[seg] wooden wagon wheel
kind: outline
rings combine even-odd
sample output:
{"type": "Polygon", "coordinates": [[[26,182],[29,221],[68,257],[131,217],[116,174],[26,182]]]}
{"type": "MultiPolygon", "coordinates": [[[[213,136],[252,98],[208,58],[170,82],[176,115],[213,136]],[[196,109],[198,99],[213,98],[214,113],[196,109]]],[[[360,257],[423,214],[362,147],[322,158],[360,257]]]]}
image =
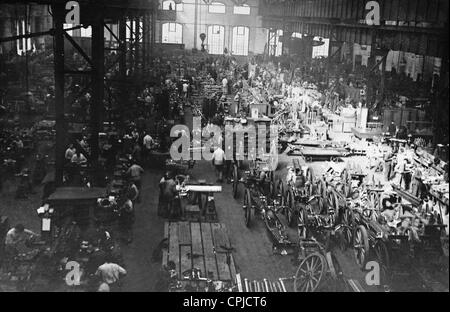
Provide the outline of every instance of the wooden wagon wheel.
{"type": "Polygon", "coordinates": [[[339,200],[336,194],[332,191],[328,191],[327,194],[327,200],[328,206],[327,213],[329,213],[329,209],[332,208],[334,209],[334,213],[337,214],[339,211],[339,200]]]}
{"type": "Polygon", "coordinates": [[[354,214],[352,210],[348,207],[346,206],[341,214],[341,223],[344,225],[350,226],[353,224],[354,220],[354,214]]]}
{"type": "Polygon", "coordinates": [[[232,190],[233,198],[235,198],[235,200],[238,196],[239,176],[238,173],[238,168],[237,164],[235,164],[233,165],[232,180],[233,178],[232,190]]]}
{"type": "Polygon", "coordinates": [[[340,228],[340,235],[339,246],[342,251],[344,251],[348,249],[351,245],[353,240],[353,235],[352,231],[350,227],[346,225],[342,225],[340,228]]]}
{"type": "Polygon", "coordinates": [[[314,173],[312,167],[308,166],[306,169],[305,174],[305,180],[311,183],[311,185],[314,181],[314,173]]]}
{"type": "Polygon", "coordinates": [[[326,193],[326,183],[323,177],[321,177],[317,182],[317,186],[315,194],[318,195],[319,195],[323,198],[325,197],[326,193]]]}
{"type": "Polygon", "coordinates": [[[362,214],[365,219],[367,220],[371,220],[374,212],[374,210],[369,207],[370,208],[364,209],[362,210],[362,214]]]}
{"type": "Polygon", "coordinates": [[[322,254],[315,252],[306,257],[300,264],[297,270],[294,281],[294,291],[299,292],[313,292],[317,289],[321,282],[326,269],[326,260],[322,254]]]}
{"type": "Polygon", "coordinates": [[[271,180],[270,182],[269,180],[268,191],[267,197],[270,198],[274,198],[276,193],[275,185],[273,181],[271,180]]]}
{"type": "Polygon", "coordinates": [[[365,227],[361,225],[355,229],[355,231],[353,237],[353,245],[355,258],[357,263],[360,267],[361,269],[365,269],[365,266],[367,257],[369,250],[369,244],[367,231],[365,227]]]}
{"type": "Polygon", "coordinates": [[[245,224],[248,228],[249,227],[251,219],[252,201],[250,191],[251,190],[247,189],[245,190],[244,201],[244,206],[243,204],[244,214],[245,224]]]}
{"type": "Polygon", "coordinates": [[[343,184],[347,184],[349,181],[349,175],[347,169],[344,168],[341,173],[340,176],[341,180],[345,183],[343,184]]]}
{"type": "Polygon", "coordinates": [[[373,208],[377,210],[379,209],[380,203],[380,197],[378,193],[374,191],[373,191],[371,192],[370,192],[368,197],[369,199],[369,201],[372,207],[373,208]]]}
{"type": "Polygon", "coordinates": [[[276,191],[276,196],[279,197],[280,201],[280,205],[283,206],[285,205],[285,195],[284,184],[282,179],[279,179],[277,184],[276,191]]]}
{"type": "Polygon", "coordinates": [[[286,200],[287,207],[286,208],[286,216],[289,228],[294,226],[295,217],[294,219],[295,203],[295,198],[294,193],[292,189],[289,189],[286,200]]]}
{"type": "Polygon", "coordinates": [[[308,212],[306,208],[307,207],[303,207],[299,209],[298,214],[297,221],[298,233],[298,237],[301,239],[305,239],[307,238],[308,228],[308,212]]]}
{"type": "Polygon", "coordinates": [[[388,268],[390,264],[390,258],[388,249],[386,245],[383,241],[379,240],[375,245],[373,250],[374,250],[375,257],[377,262],[379,263],[380,267],[384,266],[388,268]]]}

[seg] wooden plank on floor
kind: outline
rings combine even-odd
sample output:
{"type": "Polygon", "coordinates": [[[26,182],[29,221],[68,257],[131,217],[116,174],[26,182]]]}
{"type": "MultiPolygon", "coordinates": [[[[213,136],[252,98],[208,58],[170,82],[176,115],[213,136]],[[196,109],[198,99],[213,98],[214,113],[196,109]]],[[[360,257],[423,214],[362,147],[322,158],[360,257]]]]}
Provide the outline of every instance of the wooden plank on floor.
{"type": "Polygon", "coordinates": [[[202,237],[204,252],[205,260],[205,264],[207,276],[214,280],[218,280],[218,270],[214,250],[212,232],[210,223],[201,223],[201,227],[202,237]]]}
{"type": "Polygon", "coordinates": [[[169,239],[169,222],[165,222],[164,229],[164,237],[163,237],[166,241],[166,246],[162,251],[162,265],[163,267],[167,266],[168,258],[169,239]]]}
{"type": "Polygon", "coordinates": [[[192,268],[192,260],[191,256],[192,250],[191,246],[181,245],[180,246],[180,267],[181,273],[186,272],[184,271],[191,270],[192,268]]]}
{"type": "Polygon", "coordinates": [[[235,264],[233,255],[231,253],[230,255],[230,262],[229,266],[230,270],[231,278],[233,281],[236,279],[236,275],[237,275],[235,264]]]}
{"type": "Polygon", "coordinates": [[[202,272],[201,276],[206,278],[206,273],[204,256],[202,238],[200,226],[200,223],[194,222],[190,224],[191,228],[192,244],[192,255],[191,253],[193,267],[196,268],[200,269],[202,272]]]}
{"type": "Polygon", "coordinates": [[[169,224],[169,254],[168,261],[172,261],[175,263],[177,272],[181,275],[180,264],[179,250],[178,233],[178,223],[174,222],[169,224]]]}
{"type": "Polygon", "coordinates": [[[213,233],[213,240],[215,249],[217,253],[224,252],[229,252],[231,247],[231,244],[227,234],[226,231],[225,227],[220,224],[216,223],[212,223],[211,226],[213,233]]]}
{"type": "Polygon", "coordinates": [[[231,281],[231,275],[228,263],[227,262],[227,254],[221,253],[216,253],[217,264],[218,268],[219,280],[224,281],[231,281]]]}
{"type": "Polygon", "coordinates": [[[192,242],[190,228],[189,222],[178,222],[178,236],[179,244],[180,246],[185,245],[191,245],[192,242]]]}

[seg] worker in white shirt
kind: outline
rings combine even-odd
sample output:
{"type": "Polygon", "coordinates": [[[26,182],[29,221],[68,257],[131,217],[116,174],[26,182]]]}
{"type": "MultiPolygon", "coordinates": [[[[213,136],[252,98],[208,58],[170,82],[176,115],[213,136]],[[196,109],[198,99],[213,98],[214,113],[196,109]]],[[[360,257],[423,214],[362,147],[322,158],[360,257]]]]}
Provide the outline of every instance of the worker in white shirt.
{"type": "Polygon", "coordinates": [[[152,149],[154,145],[154,141],[150,134],[146,133],[143,139],[144,153],[144,160],[147,161],[148,161],[151,149],[152,149]]]}
{"type": "Polygon", "coordinates": [[[86,158],[79,150],[75,150],[75,154],[72,156],[71,161],[71,162],[75,164],[80,165],[87,163],[87,159],[86,158]]]}
{"type": "Polygon", "coordinates": [[[218,182],[222,182],[223,180],[223,173],[225,158],[225,153],[221,147],[219,146],[217,146],[213,154],[212,160],[213,166],[214,164],[216,171],[217,176],[218,174],[218,182]]]}
{"type": "Polygon", "coordinates": [[[188,82],[186,81],[185,81],[182,86],[183,94],[184,98],[188,98],[189,86],[188,82]]]}
{"type": "MultiPolygon", "coordinates": [[[[144,172],[144,169],[139,165],[135,163],[127,170],[127,175],[129,176],[136,186],[138,189],[140,193],[141,190],[141,176],[144,172]]],[[[140,201],[139,196],[137,199],[138,203],[140,201]]]]}
{"type": "Polygon", "coordinates": [[[228,94],[228,80],[225,76],[222,80],[222,91],[224,95],[228,94]]]}
{"type": "Polygon", "coordinates": [[[73,144],[70,144],[65,153],[65,158],[67,162],[70,162],[71,161],[73,156],[75,155],[76,149],[75,149],[73,144]]]}
{"type": "Polygon", "coordinates": [[[102,284],[104,283],[108,285],[110,290],[111,289],[116,289],[120,287],[119,283],[121,275],[125,275],[128,273],[127,272],[124,268],[117,264],[111,262],[107,260],[105,263],[99,266],[96,272],[96,276],[98,276],[101,280],[102,284]]]}

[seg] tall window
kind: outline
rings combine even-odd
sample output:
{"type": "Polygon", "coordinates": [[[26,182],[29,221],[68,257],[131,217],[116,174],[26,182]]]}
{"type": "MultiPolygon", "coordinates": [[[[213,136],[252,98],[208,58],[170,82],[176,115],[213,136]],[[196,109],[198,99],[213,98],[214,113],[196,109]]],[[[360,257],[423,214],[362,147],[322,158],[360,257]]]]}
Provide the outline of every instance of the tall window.
{"type": "Polygon", "coordinates": [[[270,54],[276,56],[280,56],[282,53],[282,42],[280,41],[280,37],[283,36],[283,30],[277,30],[276,32],[270,31],[269,34],[270,38],[269,42],[270,50],[270,54]]]}
{"type": "MultiPolygon", "coordinates": [[[[20,55],[26,51],[28,50],[28,51],[32,49],[31,38],[25,38],[21,39],[17,39],[17,53],[20,55]]],[[[18,35],[23,35],[26,33],[30,33],[31,31],[31,27],[29,23],[26,28],[26,25],[25,20],[20,20],[16,22],[16,30],[18,35]]]]}
{"type": "Polygon", "coordinates": [[[225,14],[226,12],[226,7],[223,3],[217,2],[212,2],[208,7],[208,12],[210,13],[214,13],[225,14]]]}
{"type": "Polygon", "coordinates": [[[224,47],[224,43],[225,31],[224,26],[214,25],[210,26],[208,26],[208,38],[207,36],[209,53],[212,54],[223,54],[224,47]]]}
{"type": "Polygon", "coordinates": [[[143,42],[143,37],[142,33],[143,29],[143,22],[139,22],[139,24],[135,21],[127,21],[126,24],[126,37],[128,41],[130,41],[132,36],[133,36],[133,40],[136,40],[137,31],[139,30],[139,42],[143,42]]]}
{"type": "Polygon", "coordinates": [[[312,56],[313,58],[321,56],[327,57],[328,55],[329,43],[329,39],[318,37],[314,37],[314,40],[321,41],[325,42],[324,43],[323,45],[313,47],[312,56]]]}
{"type": "Polygon", "coordinates": [[[246,4],[241,5],[243,6],[234,6],[233,11],[234,14],[245,15],[250,15],[250,6],[246,4]]]}
{"type": "Polygon", "coordinates": [[[89,26],[86,28],[82,27],[81,30],[81,37],[90,37],[88,38],[92,37],[92,28],[93,27],[89,26]]]}
{"type": "MultiPolygon", "coordinates": [[[[63,26],[64,29],[72,28],[74,25],[72,24],[68,24],[64,23],[63,26]]],[[[68,35],[73,36],[73,30],[69,30],[67,31],[68,35]]]]}
{"type": "Polygon", "coordinates": [[[249,34],[249,28],[247,27],[240,26],[238,27],[234,27],[233,30],[233,38],[232,51],[234,55],[248,56],[249,34]]]}
{"type": "Polygon", "coordinates": [[[163,43],[167,43],[182,44],[183,42],[183,27],[181,24],[177,23],[164,23],[162,26],[162,41],[163,43]]]}
{"type": "Polygon", "coordinates": [[[183,3],[181,2],[178,4],[174,3],[176,2],[172,0],[167,0],[162,2],[162,10],[170,10],[183,11],[183,3]]]}

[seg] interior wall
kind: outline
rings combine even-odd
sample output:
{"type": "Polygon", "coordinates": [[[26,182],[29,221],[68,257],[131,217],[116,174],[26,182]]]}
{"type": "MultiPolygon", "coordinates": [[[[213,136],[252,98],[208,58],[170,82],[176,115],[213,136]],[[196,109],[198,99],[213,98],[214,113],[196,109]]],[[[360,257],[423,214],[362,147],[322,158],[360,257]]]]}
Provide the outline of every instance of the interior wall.
{"type": "MultiPolygon", "coordinates": [[[[232,47],[232,29],[236,26],[244,26],[249,28],[249,53],[260,54],[264,52],[264,48],[267,41],[267,29],[262,28],[262,20],[258,13],[258,0],[250,0],[246,2],[250,7],[250,15],[243,15],[233,14],[234,1],[230,0],[218,0],[213,2],[219,2],[226,5],[226,14],[209,13],[208,9],[208,5],[201,0],[183,0],[183,11],[176,11],[176,22],[183,25],[183,43],[186,49],[193,49],[194,47],[201,50],[201,41],[199,37],[201,33],[207,34],[207,28],[211,25],[219,25],[225,27],[225,47],[231,51],[232,47]],[[197,21],[195,17],[195,7],[196,1],[198,6],[197,21]],[[195,29],[197,28],[196,39],[195,36],[195,29]]],[[[157,39],[161,42],[161,26],[157,26],[157,39]]],[[[164,23],[164,21],[159,21],[158,24],[164,23]]],[[[208,38],[204,41],[207,45],[208,38]]]]}

